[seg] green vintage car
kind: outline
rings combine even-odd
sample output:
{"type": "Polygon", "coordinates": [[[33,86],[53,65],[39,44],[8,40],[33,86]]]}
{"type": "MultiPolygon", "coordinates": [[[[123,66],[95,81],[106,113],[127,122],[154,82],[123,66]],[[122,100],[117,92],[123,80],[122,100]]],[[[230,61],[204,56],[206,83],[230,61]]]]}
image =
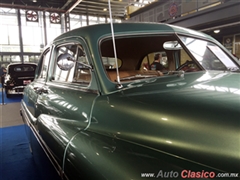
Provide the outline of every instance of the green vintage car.
{"type": "Polygon", "coordinates": [[[102,24],[79,28],[63,34],[56,38],[43,52],[40,58],[34,81],[24,89],[24,95],[21,104],[21,114],[26,125],[32,151],[34,149],[32,141],[34,135],[59,173],[62,179],[90,179],[129,180],[161,178],[176,179],[208,179],[224,177],[228,179],[239,177],[240,165],[240,65],[230,53],[218,42],[208,35],[192,30],[165,24],[149,23],[120,23],[118,24],[102,24]],[[155,60],[156,54],[161,57],[160,62],[162,69],[152,68],[152,64],[155,60]]]}

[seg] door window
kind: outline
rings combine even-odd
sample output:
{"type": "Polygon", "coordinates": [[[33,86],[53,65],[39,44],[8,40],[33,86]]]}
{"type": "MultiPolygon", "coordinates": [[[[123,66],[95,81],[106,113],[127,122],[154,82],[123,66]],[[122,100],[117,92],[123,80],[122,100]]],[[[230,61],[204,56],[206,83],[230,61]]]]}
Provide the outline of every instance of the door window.
{"type": "Polygon", "coordinates": [[[56,61],[54,69],[54,74],[52,77],[52,81],[63,82],[72,83],[76,83],[80,84],[84,86],[88,86],[90,84],[91,80],[91,66],[90,66],[83,48],[80,44],[76,45],[77,44],[66,44],[68,45],[63,45],[58,47],[56,53],[56,61]]]}

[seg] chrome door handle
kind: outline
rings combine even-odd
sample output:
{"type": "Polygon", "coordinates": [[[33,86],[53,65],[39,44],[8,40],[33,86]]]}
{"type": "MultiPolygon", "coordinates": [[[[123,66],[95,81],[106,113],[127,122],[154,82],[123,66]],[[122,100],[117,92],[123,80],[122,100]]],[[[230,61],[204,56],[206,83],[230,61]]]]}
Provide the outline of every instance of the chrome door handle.
{"type": "Polygon", "coordinates": [[[48,93],[48,90],[46,88],[42,87],[35,87],[34,89],[35,93],[41,95],[43,93],[48,93]]]}

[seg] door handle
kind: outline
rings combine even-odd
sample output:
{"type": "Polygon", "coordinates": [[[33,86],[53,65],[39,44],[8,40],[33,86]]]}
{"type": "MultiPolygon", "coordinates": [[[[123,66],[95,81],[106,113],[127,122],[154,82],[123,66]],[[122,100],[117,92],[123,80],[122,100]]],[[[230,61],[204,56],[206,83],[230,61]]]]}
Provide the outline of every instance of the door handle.
{"type": "Polygon", "coordinates": [[[46,88],[42,87],[34,87],[34,89],[35,93],[41,95],[43,93],[48,93],[48,90],[46,88]]]}

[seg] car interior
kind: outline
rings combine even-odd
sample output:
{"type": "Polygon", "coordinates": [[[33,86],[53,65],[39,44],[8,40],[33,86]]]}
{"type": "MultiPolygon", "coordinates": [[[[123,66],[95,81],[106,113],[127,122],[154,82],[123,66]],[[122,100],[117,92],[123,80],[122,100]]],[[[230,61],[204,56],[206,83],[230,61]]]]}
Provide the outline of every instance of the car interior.
{"type": "Polygon", "coordinates": [[[175,35],[167,35],[151,35],[142,37],[140,36],[120,37],[116,37],[115,41],[116,49],[117,61],[115,60],[112,39],[110,38],[103,41],[100,46],[102,59],[107,75],[111,81],[115,82],[117,81],[116,68],[118,67],[120,79],[122,81],[129,81],[139,79],[165,75],[174,73],[174,72],[182,70],[186,72],[192,72],[202,70],[198,63],[195,62],[181,46],[178,41],[175,35]],[[164,68],[162,72],[150,69],[149,67],[154,60],[154,55],[158,53],[161,54],[161,63],[164,68]]]}

